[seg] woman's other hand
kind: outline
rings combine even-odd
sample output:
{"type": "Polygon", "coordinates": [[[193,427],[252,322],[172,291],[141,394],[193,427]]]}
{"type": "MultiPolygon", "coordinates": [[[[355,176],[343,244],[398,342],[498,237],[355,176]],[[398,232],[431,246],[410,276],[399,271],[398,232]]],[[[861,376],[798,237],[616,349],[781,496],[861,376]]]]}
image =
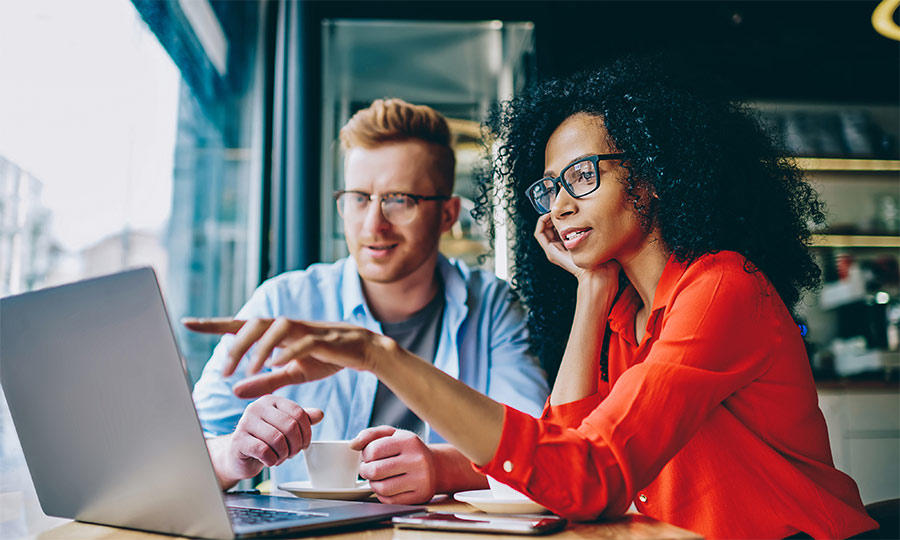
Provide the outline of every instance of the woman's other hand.
{"type": "Polygon", "coordinates": [[[618,277],[621,267],[615,260],[611,260],[595,268],[587,269],[576,266],[570,253],[565,247],[551,220],[550,214],[546,214],[539,217],[535,231],[534,236],[544,251],[549,261],[574,275],[578,280],[580,284],[588,284],[587,290],[594,294],[604,291],[611,295],[615,294],[618,288],[618,277]]]}
{"type": "Polygon", "coordinates": [[[539,217],[535,229],[534,236],[544,251],[549,261],[578,277],[584,270],[575,265],[571,255],[564,245],[551,220],[551,214],[544,214],[539,217]]]}

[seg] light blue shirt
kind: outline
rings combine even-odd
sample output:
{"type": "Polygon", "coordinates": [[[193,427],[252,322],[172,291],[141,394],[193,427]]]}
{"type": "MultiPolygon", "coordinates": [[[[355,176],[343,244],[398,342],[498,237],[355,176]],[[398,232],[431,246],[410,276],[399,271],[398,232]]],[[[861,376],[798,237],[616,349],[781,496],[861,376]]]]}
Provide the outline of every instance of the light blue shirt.
{"type": "MultiPolygon", "coordinates": [[[[532,415],[539,415],[549,393],[546,374],[529,350],[525,314],[506,283],[486,271],[469,269],[464,263],[440,256],[437,267],[443,278],[446,301],[434,363],[437,368],[496,400],[532,415]]],[[[284,273],[263,283],[238,313],[236,318],[271,317],[282,316],[293,319],[348,322],[382,334],[381,326],[367,307],[355,262],[351,257],[329,264],[316,264],[303,271],[284,273]]],[[[369,424],[378,380],[371,373],[346,369],[319,381],[284,387],[274,393],[304,406],[325,410],[325,418],[312,428],[313,438],[320,440],[352,439],[369,424]]],[[[193,396],[204,432],[209,437],[233,432],[245,408],[252,400],[239,399],[232,392],[233,385],[243,378],[247,363],[246,355],[233,377],[223,378],[222,371],[233,336],[227,335],[220,340],[194,389],[193,396]]],[[[271,470],[274,483],[308,479],[304,458],[300,454],[271,470]]],[[[431,443],[446,442],[426,424],[425,441],[431,443]]]]}

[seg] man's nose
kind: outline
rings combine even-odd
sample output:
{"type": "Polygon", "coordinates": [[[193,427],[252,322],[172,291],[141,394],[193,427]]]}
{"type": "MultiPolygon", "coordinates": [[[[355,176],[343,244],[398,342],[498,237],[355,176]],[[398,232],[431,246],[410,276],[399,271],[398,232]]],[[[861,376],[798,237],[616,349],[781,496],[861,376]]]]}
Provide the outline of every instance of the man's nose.
{"type": "Polygon", "coordinates": [[[380,231],[390,227],[390,223],[385,217],[382,210],[380,199],[377,199],[370,201],[366,208],[363,219],[363,225],[364,229],[372,231],[380,231]]]}

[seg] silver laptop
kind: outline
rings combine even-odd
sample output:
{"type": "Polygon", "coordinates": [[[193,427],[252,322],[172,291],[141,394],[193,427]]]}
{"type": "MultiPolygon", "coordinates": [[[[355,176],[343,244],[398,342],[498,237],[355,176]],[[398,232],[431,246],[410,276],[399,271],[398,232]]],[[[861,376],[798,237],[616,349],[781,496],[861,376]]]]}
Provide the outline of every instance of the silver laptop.
{"type": "Polygon", "coordinates": [[[0,380],[41,506],[45,514],[101,524],[196,537],[227,538],[267,535],[373,522],[422,509],[408,506],[253,495],[222,494],[217,482],[190,393],[189,381],[179,353],[155,275],[148,267],[0,299],[0,380]]]}

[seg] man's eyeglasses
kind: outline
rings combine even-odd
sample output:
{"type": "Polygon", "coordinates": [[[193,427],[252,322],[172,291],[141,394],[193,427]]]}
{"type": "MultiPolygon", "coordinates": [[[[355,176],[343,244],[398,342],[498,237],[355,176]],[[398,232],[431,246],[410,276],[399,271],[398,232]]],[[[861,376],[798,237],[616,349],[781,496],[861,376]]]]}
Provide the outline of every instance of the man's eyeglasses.
{"type": "Polygon", "coordinates": [[[621,159],[625,158],[625,153],[600,154],[586,157],[570,164],[563,169],[558,177],[554,178],[550,177],[542,178],[527,188],[526,194],[539,214],[549,213],[559,191],[560,184],[572,198],[581,198],[595,191],[599,186],[599,161],[621,159]]]}
{"type": "Polygon", "coordinates": [[[449,200],[450,196],[437,195],[433,196],[427,196],[398,192],[384,193],[379,195],[355,190],[343,190],[334,192],[334,198],[337,204],[338,213],[345,220],[352,220],[360,218],[366,214],[370,202],[377,199],[380,201],[381,211],[386,220],[395,225],[404,225],[410,223],[416,217],[419,201],[442,201],[449,200]]]}

